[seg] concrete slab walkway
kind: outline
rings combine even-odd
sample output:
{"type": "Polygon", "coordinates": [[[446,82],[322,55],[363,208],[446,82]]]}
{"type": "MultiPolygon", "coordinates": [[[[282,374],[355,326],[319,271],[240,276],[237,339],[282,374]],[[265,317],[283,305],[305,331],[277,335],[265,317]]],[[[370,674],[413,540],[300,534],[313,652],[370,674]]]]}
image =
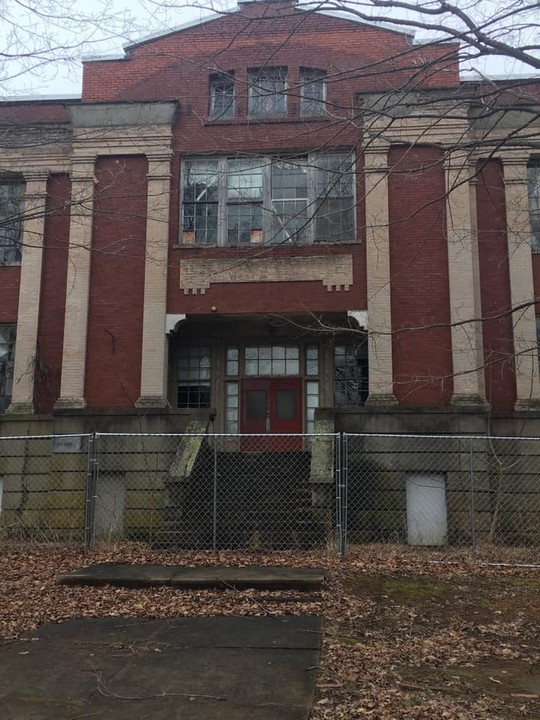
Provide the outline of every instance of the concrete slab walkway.
{"type": "Polygon", "coordinates": [[[129,587],[143,587],[155,585],[167,585],[183,589],[198,589],[221,588],[232,586],[238,589],[253,588],[263,590],[293,590],[304,591],[321,589],[324,583],[324,571],[318,568],[267,567],[263,566],[233,567],[205,566],[189,567],[142,564],[95,564],[61,575],[58,579],[58,583],[72,585],[101,585],[110,584],[129,587]]]}
{"type": "Polygon", "coordinates": [[[151,620],[108,618],[72,620],[61,624],[44,626],[14,643],[0,646],[0,704],[2,720],[75,720],[86,718],[99,720],[307,720],[312,704],[320,650],[322,623],[321,618],[288,616],[272,618],[238,617],[180,618],[173,620],[151,620]]]}

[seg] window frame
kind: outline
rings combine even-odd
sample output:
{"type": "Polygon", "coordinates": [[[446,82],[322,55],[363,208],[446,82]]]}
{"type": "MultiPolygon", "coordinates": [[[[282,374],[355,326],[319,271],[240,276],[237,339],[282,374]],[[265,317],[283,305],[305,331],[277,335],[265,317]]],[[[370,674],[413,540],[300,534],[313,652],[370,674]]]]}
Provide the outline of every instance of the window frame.
{"type": "Polygon", "coordinates": [[[213,346],[209,343],[188,343],[180,348],[176,356],[177,369],[176,374],[177,379],[176,392],[176,407],[184,409],[205,409],[211,407],[213,352],[213,346]],[[187,377],[182,378],[181,359],[185,359],[187,363],[184,369],[187,370],[187,377]],[[187,394],[188,402],[180,403],[181,387],[187,394]],[[203,394],[201,388],[207,388],[207,404],[201,401],[203,394]],[[210,361],[206,369],[201,362],[204,357],[210,361]],[[189,399],[198,397],[198,402],[193,402],[189,399]],[[193,363],[193,359],[199,362],[193,363]],[[207,349],[207,353],[202,352],[207,349]]]}
{"type": "MultiPolygon", "coordinates": [[[[361,347],[353,343],[345,341],[335,341],[332,348],[332,361],[333,367],[332,376],[333,402],[335,407],[359,407],[364,406],[369,394],[369,369],[368,360],[361,351],[361,347]],[[357,398],[355,404],[338,402],[337,385],[344,383],[348,383],[350,381],[356,383],[357,389],[357,398]],[[354,375],[346,376],[347,375],[338,376],[337,367],[347,367],[347,364],[338,365],[336,361],[337,349],[344,348],[344,358],[353,357],[355,360],[354,371],[354,375]]],[[[348,366],[353,370],[353,364],[348,366]]]]}
{"type": "Polygon", "coordinates": [[[261,67],[248,68],[248,118],[263,119],[286,118],[288,114],[288,68],[284,66],[265,66],[261,67]],[[280,79],[283,83],[283,90],[278,92],[260,93],[255,93],[258,83],[265,80],[265,75],[270,79],[275,81],[277,77],[271,78],[272,73],[283,75],[280,79]],[[257,102],[261,102],[261,98],[275,98],[274,103],[276,106],[279,98],[283,104],[283,108],[270,110],[257,110],[255,106],[257,102]]]}
{"type": "MultiPolygon", "coordinates": [[[[263,155],[243,158],[224,156],[187,156],[182,158],[180,185],[180,226],[179,241],[180,247],[256,247],[262,245],[266,247],[287,245],[354,244],[358,243],[356,176],[357,163],[354,149],[322,153],[304,153],[291,156],[279,156],[271,157],[263,155]],[[241,159],[251,160],[262,168],[262,242],[232,244],[228,242],[228,205],[241,204],[241,202],[228,202],[228,170],[229,162],[241,159]],[[272,162],[288,162],[294,165],[294,161],[307,159],[308,195],[306,214],[307,233],[303,239],[292,238],[285,241],[275,241],[273,237],[272,224],[274,216],[272,209],[272,162]],[[317,231],[318,222],[317,213],[321,200],[330,197],[329,193],[317,196],[317,173],[322,168],[317,162],[326,157],[341,157],[343,162],[350,161],[344,174],[351,174],[352,193],[351,197],[353,230],[351,239],[343,239],[333,240],[325,238],[319,239],[317,231]],[[217,162],[218,189],[216,235],[215,242],[198,243],[195,236],[193,242],[186,242],[184,226],[185,206],[193,203],[184,201],[187,164],[197,161],[204,163],[211,161],[217,162]]],[[[249,199],[245,199],[245,204],[249,204],[249,199]]]]}
{"type": "Polygon", "coordinates": [[[300,114],[302,118],[319,117],[326,113],[327,93],[327,73],[325,70],[303,66],[299,68],[300,98],[300,114]],[[319,99],[307,96],[303,93],[306,87],[315,87],[319,81],[322,87],[322,97],[319,99]],[[310,104],[315,108],[310,110],[306,108],[306,104],[310,104]],[[312,72],[315,76],[311,78],[305,76],[312,72]]]}
{"type": "Polygon", "coordinates": [[[228,71],[226,72],[217,72],[210,75],[209,80],[209,118],[212,120],[224,119],[229,121],[235,117],[235,110],[236,90],[235,75],[234,71],[228,71]],[[216,96],[216,91],[219,85],[225,86],[226,84],[230,85],[232,89],[231,100],[229,105],[223,110],[216,110],[215,105],[216,96]]]}
{"type": "Polygon", "coordinates": [[[24,204],[25,182],[21,177],[0,177],[0,187],[19,187],[18,204],[18,209],[15,216],[3,216],[0,212],[0,267],[5,266],[20,265],[22,261],[22,256],[24,225],[24,204]],[[2,238],[3,230],[7,233],[13,232],[17,237],[9,242],[4,242],[4,238],[2,238]],[[7,253],[11,250],[15,256],[11,259],[6,259],[7,253]]]}
{"type": "Polygon", "coordinates": [[[11,402],[13,388],[14,368],[17,334],[17,325],[14,323],[1,323],[0,330],[6,330],[11,333],[11,338],[4,343],[8,349],[5,360],[0,354],[0,413],[4,412],[9,406],[11,402]],[[11,345],[11,357],[8,351],[11,345]]]}
{"type": "Polygon", "coordinates": [[[536,254],[540,254],[540,159],[533,159],[527,164],[528,190],[528,208],[530,228],[530,241],[532,252],[536,254]]]}

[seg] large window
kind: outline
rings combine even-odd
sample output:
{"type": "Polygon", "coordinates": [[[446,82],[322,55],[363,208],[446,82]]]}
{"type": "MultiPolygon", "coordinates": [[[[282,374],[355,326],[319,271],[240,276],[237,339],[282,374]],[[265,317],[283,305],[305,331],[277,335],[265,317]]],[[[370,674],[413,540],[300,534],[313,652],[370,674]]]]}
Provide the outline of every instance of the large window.
{"type": "Polygon", "coordinates": [[[183,346],[180,351],[178,373],[178,408],[210,408],[211,352],[210,346],[192,345],[194,346],[183,346]]]}
{"type": "Polygon", "coordinates": [[[301,116],[312,116],[324,113],[326,100],[326,71],[309,68],[300,68],[300,82],[301,116]]]}
{"type": "Polygon", "coordinates": [[[210,116],[214,119],[220,118],[229,119],[234,117],[234,99],[235,83],[234,72],[214,74],[210,78],[210,116]]]}
{"type": "Polygon", "coordinates": [[[287,69],[282,67],[267,67],[248,70],[249,90],[249,115],[253,117],[277,117],[286,115],[287,109],[287,98],[285,93],[287,77],[287,69]]]}
{"type": "Polygon", "coordinates": [[[357,348],[349,344],[339,344],[334,347],[334,402],[337,407],[363,405],[367,398],[368,390],[367,359],[359,357],[357,348]]]}
{"type": "Polygon", "coordinates": [[[531,228],[531,241],[532,247],[535,252],[540,252],[540,162],[534,162],[528,166],[528,186],[529,208],[529,213],[531,228]]]}
{"type": "Polygon", "coordinates": [[[22,225],[22,214],[24,184],[20,182],[8,182],[0,180],[0,264],[16,263],[21,261],[22,225]]]}
{"type": "Polygon", "coordinates": [[[183,244],[240,246],[267,243],[353,242],[355,238],[355,176],[353,156],[348,153],[326,153],[284,158],[257,157],[247,158],[192,158],[183,162],[183,244]]]}
{"type": "Polygon", "coordinates": [[[258,244],[262,242],[263,226],[263,175],[264,161],[246,159],[248,160],[230,160],[227,164],[227,244],[232,245],[258,244]]]}
{"type": "Polygon", "coordinates": [[[0,412],[4,412],[11,402],[13,379],[13,369],[15,348],[16,330],[16,325],[0,325],[0,412]]]}
{"type": "Polygon", "coordinates": [[[216,243],[218,224],[218,160],[198,160],[196,161],[187,161],[184,165],[183,230],[183,243],[188,244],[212,244],[216,243]]]}

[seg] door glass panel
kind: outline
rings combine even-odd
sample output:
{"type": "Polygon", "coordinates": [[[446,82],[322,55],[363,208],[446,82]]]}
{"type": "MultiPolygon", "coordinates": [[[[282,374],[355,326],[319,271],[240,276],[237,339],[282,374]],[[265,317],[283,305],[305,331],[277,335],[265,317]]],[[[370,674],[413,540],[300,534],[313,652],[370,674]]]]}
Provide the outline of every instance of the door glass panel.
{"type": "Polygon", "coordinates": [[[296,416],[296,390],[276,390],[276,414],[278,419],[283,420],[293,420],[296,416]]]}
{"type": "Polygon", "coordinates": [[[250,420],[265,419],[266,415],[266,390],[249,390],[246,394],[246,417],[250,420]]]}

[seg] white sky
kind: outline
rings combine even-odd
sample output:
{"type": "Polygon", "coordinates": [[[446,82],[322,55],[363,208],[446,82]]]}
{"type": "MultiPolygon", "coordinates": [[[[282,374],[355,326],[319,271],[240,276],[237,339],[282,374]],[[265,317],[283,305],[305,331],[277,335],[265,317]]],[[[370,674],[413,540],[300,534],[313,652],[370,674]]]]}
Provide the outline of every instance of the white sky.
{"type": "MultiPolygon", "coordinates": [[[[80,58],[85,55],[121,54],[124,45],[153,33],[164,32],[213,12],[237,7],[235,0],[190,0],[186,3],[173,0],[66,0],[34,0],[25,6],[23,0],[0,0],[0,97],[19,95],[63,95],[80,93],[82,68],[80,58]]],[[[483,73],[502,75],[525,73],[532,74],[531,68],[521,65],[515,61],[498,58],[485,58],[475,64],[483,73]]],[[[474,4],[474,12],[484,19],[507,9],[501,0],[457,0],[463,8],[474,4]]],[[[521,30],[514,29],[514,43],[518,34],[538,37],[538,29],[529,27],[521,30]]],[[[369,9],[369,0],[351,0],[361,12],[369,9]]],[[[416,30],[416,40],[424,40],[434,35],[416,30]]],[[[396,12],[387,10],[383,14],[390,20],[396,17],[396,12]]],[[[464,73],[473,69],[470,62],[461,67],[464,73]]],[[[531,0],[513,0],[515,4],[527,3],[531,0]]]]}

